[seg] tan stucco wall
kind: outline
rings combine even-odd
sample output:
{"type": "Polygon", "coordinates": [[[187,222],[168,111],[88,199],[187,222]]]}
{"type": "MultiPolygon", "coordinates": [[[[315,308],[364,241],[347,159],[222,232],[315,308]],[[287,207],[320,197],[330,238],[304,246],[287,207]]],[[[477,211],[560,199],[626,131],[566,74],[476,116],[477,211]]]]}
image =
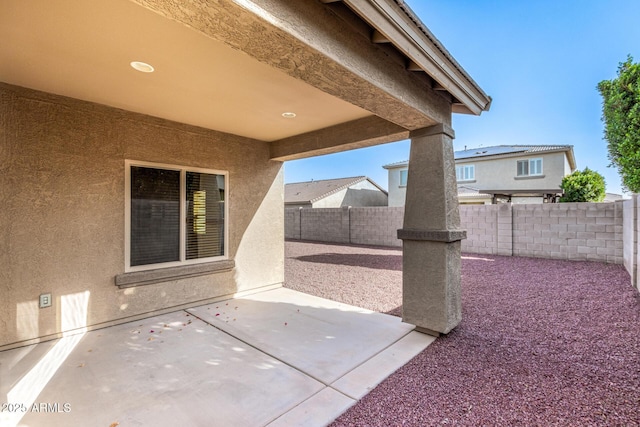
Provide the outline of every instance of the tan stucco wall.
{"type": "MultiPolygon", "coordinates": [[[[472,181],[459,181],[458,184],[466,185],[479,189],[495,190],[534,189],[559,189],[563,177],[571,173],[571,168],[565,152],[555,152],[544,154],[533,154],[517,157],[508,157],[500,159],[493,158],[484,160],[478,159],[460,160],[456,161],[456,165],[466,164],[475,166],[475,173],[476,179],[472,181]],[[543,177],[535,177],[520,179],[515,179],[517,171],[517,160],[543,158],[543,177]]],[[[400,171],[408,169],[405,166],[400,168],[392,168],[388,170],[389,187],[388,206],[404,206],[406,197],[406,187],[400,186],[400,171]]],[[[542,203],[542,197],[515,201],[513,203],[542,203]]]]}
{"type": "Polygon", "coordinates": [[[475,165],[475,181],[460,181],[459,184],[467,183],[474,188],[483,189],[554,189],[559,188],[562,178],[565,174],[566,157],[565,152],[555,152],[557,153],[539,154],[533,154],[516,157],[508,157],[500,159],[492,159],[482,160],[477,158],[466,161],[456,161],[456,165],[468,164],[469,165],[475,165]],[[543,158],[543,177],[533,177],[525,179],[515,179],[517,171],[517,160],[543,158]]]}
{"type": "Polygon", "coordinates": [[[0,84],[0,249],[0,346],[41,337],[51,337],[71,326],[98,325],[144,315],[157,311],[283,282],[283,180],[282,163],[269,160],[269,149],[266,143],[114,109],[104,106],[0,84]],[[181,165],[229,171],[228,205],[229,209],[229,258],[235,261],[235,270],[120,290],[114,283],[114,276],[124,273],[125,159],[181,165]],[[53,307],[42,309],[37,306],[38,295],[46,292],[53,293],[53,307]]]}

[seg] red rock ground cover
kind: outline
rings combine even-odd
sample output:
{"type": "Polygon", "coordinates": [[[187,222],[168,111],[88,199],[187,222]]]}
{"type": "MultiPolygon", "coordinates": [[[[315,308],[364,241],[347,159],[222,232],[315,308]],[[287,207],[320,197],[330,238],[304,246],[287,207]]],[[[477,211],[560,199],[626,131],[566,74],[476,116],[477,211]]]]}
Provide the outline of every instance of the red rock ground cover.
{"type": "MultiPolygon", "coordinates": [[[[334,422],[333,426],[428,426],[437,425],[584,426],[597,425],[640,426],[640,296],[630,285],[629,277],[622,266],[597,263],[463,254],[462,269],[463,321],[454,331],[436,341],[406,365],[393,374],[334,422]]],[[[402,252],[396,249],[286,242],[286,287],[393,315],[401,315],[401,274],[402,252]]]]}

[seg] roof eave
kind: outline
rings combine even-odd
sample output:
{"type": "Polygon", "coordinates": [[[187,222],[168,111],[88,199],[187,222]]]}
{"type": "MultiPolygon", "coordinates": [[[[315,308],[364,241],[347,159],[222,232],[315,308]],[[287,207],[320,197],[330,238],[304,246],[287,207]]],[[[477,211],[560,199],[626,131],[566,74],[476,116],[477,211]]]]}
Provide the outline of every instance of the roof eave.
{"type": "Polygon", "coordinates": [[[524,150],[520,151],[503,153],[472,156],[461,158],[455,158],[455,162],[466,162],[480,159],[483,160],[488,160],[505,158],[529,156],[534,156],[539,155],[565,152],[569,161],[571,169],[575,170],[576,166],[574,154],[572,145],[546,150],[533,152],[524,150]]]}
{"type": "Polygon", "coordinates": [[[451,94],[454,99],[452,112],[479,115],[484,111],[488,111],[492,100],[458,63],[403,0],[344,0],[344,3],[378,31],[413,63],[412,65],[424,71],[437,83],[439,90],[445,90],[451,94]]]}
{"type": "Polygon", "coordinates": [[[368,181],[382,192],[386,195],[388,196],[388,191],[387,191],[370,178],[368,177],[366,177],[367,182],[368,181]]]}
{"type": "Polygon", "coordinates": [[[539,194],[564,194],[564,190],[558,188],[556,189],[503,189],[499,190],[491,189],[482,189],[478,191],[483,194],[494,195],[516,195],[539,194]]]}
{"type": "Polygon", "coordinates": [[[566,150],[567,152],[567,156],[572,173],[573,172],[577,169],[577,165],[574,152],[573,150],[573,146],[571,146],[566,150]]]}
{"type": "Polygon", "coordinates": [[[405,162],[398,162],[390,164],[385,165],[381,166],[385,169],[389,170],[391,169],[395,169],[408,166],[408,161],[403,161],[405,162]]]}

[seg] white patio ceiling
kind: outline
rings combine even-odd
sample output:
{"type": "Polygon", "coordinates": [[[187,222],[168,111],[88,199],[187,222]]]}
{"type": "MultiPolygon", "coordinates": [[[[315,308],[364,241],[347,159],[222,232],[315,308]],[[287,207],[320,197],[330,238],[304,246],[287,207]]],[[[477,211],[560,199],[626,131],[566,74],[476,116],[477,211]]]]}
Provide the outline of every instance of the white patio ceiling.
{"type": "Polygon", "coordinates": [[[79,0],[1,0],[0,8],[0,81],[89,101],[185,123],[267,141],[279,139],[372,115],[371,113],[323,92],[301,81],[257,61],[245,54],[186,26],[126,0],[93,1],[79,0]],[[136,71],[129,65],[133,61],[142,61],[153,65],[155,72],[147,74],[136,71]],[[284,111],[297,113],[295,119],[282,118],[284,111]]]}

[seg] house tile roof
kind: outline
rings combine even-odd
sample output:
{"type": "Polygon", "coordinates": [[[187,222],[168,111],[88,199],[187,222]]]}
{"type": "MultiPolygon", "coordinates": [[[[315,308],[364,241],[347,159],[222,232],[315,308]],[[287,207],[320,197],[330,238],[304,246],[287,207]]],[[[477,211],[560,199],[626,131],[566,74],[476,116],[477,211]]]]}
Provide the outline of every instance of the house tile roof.
{"type": "Polygon", "coordinates": [[[570,145],[500,145],[498,146],[484,147],[462,150],[454,152],[455,159],[457,160],[506,154],[513,154],[520,153],[524,154],[554,151],[564,151],[569,150],[573,147],[570,145]]]}
{"type": "MultiPolygon", "coordinates": [[[[575,160],[573,156],[573,145],[499,145],[497,146],[482,147],[455,151],[454,155],[455,160],[463,160],[482,157],[506,155],[538,153],[560,151],[565,151],[569,152],[569,158],[572,168],[575,169],[575,160]]],[[[390,169],[409,165],[407,160],[393,163],[382,166],[386,169],[390,169]]]]}
{"type": "Polygon", "coordinates": [[[323,198],[363,181],[367,180],[377,187],[386,194],[388,193],[366,176],[353,177],[312,181],[285,184],[285,204],[302,203],[312,203],[323,198]]]}
{"type": "Polygon", "coordinates": [[[408,160],[403,160],[405,161],[401,161],[388,164],[387,165],[383,165],[383,168],[388,169],[394,168],[397,167],[407,166],[408,164],[408,160]]]}
{"type": "Polygon", "coordinates": [[[472,197],[485,198],[490,197],[489,195],[480,193],[480,191],[476,188],[464,185],[458,185],[457,188],[458,196],[461,197],[474,198],[472,197]]]}

